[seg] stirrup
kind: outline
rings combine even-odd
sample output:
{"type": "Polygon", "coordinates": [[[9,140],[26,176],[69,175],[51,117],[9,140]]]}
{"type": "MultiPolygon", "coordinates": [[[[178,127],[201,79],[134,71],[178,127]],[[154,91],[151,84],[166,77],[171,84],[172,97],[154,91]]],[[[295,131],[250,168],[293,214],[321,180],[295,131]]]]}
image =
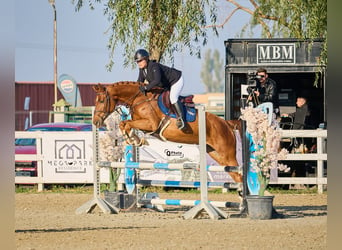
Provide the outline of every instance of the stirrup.
{"type": "Polygon", "coordinates": [[[178,128],[178,129],[182,130],[183,129],[185,125],[183,119],[181,118],[177,118],[177,120],[176,124],[178,128]]]}

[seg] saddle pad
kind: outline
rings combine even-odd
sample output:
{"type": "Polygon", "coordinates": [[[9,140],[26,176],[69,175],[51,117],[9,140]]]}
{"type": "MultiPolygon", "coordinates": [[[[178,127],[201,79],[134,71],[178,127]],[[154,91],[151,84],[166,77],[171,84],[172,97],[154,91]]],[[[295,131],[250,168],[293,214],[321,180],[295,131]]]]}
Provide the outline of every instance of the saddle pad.
{"type": "MultiPolygon", "coordinates": [[[[191,122],[195,121],[196,117],[196,109],[193,107],[184,106],[181,102],[180,105],[183,110],[183,113],[185,117],[182,119],[185,119],[185,122],[191,122]]],[[[161,93],[158,97],[158,105],[161,111],[168,116],[172,118],[176,118],[176,115],[168,108],[164,105],[162,98],[163,95],[161,93]]]]}

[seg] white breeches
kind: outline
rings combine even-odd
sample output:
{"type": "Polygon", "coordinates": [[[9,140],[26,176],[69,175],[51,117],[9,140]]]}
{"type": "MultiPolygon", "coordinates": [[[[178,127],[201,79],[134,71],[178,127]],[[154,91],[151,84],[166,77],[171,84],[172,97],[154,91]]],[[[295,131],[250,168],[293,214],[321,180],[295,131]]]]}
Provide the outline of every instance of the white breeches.
{"type": "Polygon", "coordinates": [[[181,76],[179,80],[174,84],[171,86],[170,91],[170,100],[171,104],[175,104],[178,100],[178,98],[182,90],[184,85],[183,80],[183,76],[181,76]]]}

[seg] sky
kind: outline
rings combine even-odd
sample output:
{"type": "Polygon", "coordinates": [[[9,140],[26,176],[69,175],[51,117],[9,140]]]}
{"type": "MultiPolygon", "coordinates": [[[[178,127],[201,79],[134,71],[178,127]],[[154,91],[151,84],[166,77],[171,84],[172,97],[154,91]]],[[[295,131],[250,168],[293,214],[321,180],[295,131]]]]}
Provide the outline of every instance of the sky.
{"type": "MultiPolygon", "coordinates": [[[[109,28],[109,23],[104,15],[102,6],[95,4],[95,10],[90,10],[86,1],[82,9],[77,13],[70,0],[56,0],[57,22],[57,75],[67,74],[73,77],[79,83],[111,83],[119,81],[137,81],[138,68],[123,67],[122,50],[119,48],[115,57],[115,65],[110,73],[105,67],[109,60],[109,53],[106,46],[108,41],[109,35],[104,32],[109,28]]],[[[53,61],[53,9],[48,0],[15,0],[15,81],[22,82],[22,81],[37,82],[53,81],[54,74],[53,61]]],[[[200,76],[203,60],[184,52],[175,54],[174,67],[183,71],[185,85],[181,94],[200,94],[206,92],[200,76]]],[[[219,30],[219,37],[211,35],[207,44],[202,50],[202,56],[207,49],[218,49],[223,61],[225,58],[224,40],[236,38],[242,27],[249,21],[249,15],[240,11],[235,14],[229,23],[219,30]]],[[[231,12],[232,8],[225,0],[219,0],[219,23],[223,21],[227,14],[231,12]]]]}

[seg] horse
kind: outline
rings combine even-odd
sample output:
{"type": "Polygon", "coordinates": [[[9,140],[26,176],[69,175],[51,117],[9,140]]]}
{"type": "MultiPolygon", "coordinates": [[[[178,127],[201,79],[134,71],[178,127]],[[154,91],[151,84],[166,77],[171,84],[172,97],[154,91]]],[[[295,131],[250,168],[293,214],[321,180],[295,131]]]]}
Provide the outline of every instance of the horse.
{"type": "MultiPolygon", "coordinates": [[[[192,122],[186,122],[186,128],[181,130],[176,127],[176,118],[171,118],[163,113],[160,109],[157,102],[157,98],[161,93],[160,89],[152,90],[144,95],[139,88],[143,83],[128,81],[122,81],[107,85],[98,84],[93,86],[93,90],[96,92],[95,109],[93,117],[93,124],[97,127],[103,126],[105,120],[111,113],[115,111],[118,104],[123,104],[130,108],[131,120],[124,120],[120,122],[119,127],[128,142],[140,144],[142,143],[134,133],[134,129],[138,129],[145,133],[149,133],[159,138],[174,142],[190,144],[199,144],[199,137],[198,114],[196,111],[196,119],[192,122]]],[[[241,132],[240,120],[231,120],[227,121],[209,112],[205,112],[206,124],[206,143],[207,153],[219,164],[223,166],[239,166],[236,157],[236,140],[234,132],[234,128],[238,128],[241,132]]],[[[237,172],[229,172],[229,174],[236,183],[242,183],[242,175],[237,172]]]]}

